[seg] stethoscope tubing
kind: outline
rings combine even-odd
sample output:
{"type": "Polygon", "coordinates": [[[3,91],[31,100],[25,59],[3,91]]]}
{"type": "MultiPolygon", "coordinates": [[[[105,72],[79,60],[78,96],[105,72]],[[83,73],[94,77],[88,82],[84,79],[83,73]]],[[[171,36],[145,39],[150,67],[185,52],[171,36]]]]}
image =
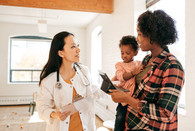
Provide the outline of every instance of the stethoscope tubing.
{"type": "MultiPolygon", "coordinates": [[[[77,66],[84,77],[81,76],[79,75],[81,75],[77,70],[75,66],[74,67],[75,71],[78,72],[79,77],[80,76],[81,80],[85,86],[89,86],[90,83],[87,77],[82,70],[82,69],[78,64],[74,64],[77,66]],[[85,81],[84,79],[85,76],[85,81]]],[[[57,70],[57,81],[55,87],[56,88],[61,89],[62,87],[62,83],[61,85],[59,77],[60,73],[59,75],[59,70],[57,70]]]]}

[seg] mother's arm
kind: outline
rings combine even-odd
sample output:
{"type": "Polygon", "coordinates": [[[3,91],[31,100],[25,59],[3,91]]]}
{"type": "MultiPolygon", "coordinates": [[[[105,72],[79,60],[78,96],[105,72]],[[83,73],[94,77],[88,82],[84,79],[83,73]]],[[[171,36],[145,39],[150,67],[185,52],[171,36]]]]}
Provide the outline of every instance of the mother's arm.
{"type": "Polygon", "coordinates": [[[136,99],[130,96],[124,92],[119,90],[109,90],[111,93],[110,94],[112,98],[113,101],[117,103],[127,103],[127,104],[132,106],[133,108],[137,110],[137,105],[138,107],[139,100],[136,99]]]}
{"type": "Polygon", "coordinates": [[[173,64],[171,64],[167,70],[163,73],[162,78],[163,78],[162,83],[162,87],[158,88],[160,89],[159,96],[159,100],[155,103],[150,103],[146,101],[143,100],[139,103],[138,108],[139,108],[138,111],[142,113],[148,118],[151,119],[158,120],[156,121],[170,122],[175,116],[177,109],[178,102],[180,97],[181,91],[184,81],[184,73],[182,68],[179,64],[175,63],[173,64]]]}
{"type": "Polygon", "coordinates": [[[159,99],[156,103],[151,103],[145,100],[138,100],[134,98],[129,96],[123,92],[121,91],[115,90],[111,90],[112,93],[110,94],[114,102],[120,103],[118,102],[123,102],[127,103],[136,110],[137,110],[137,112],[147,117],[147,118],[157,120],[157,121],[170,122],[174,116],[176,112],[177,108],[177,106],[181,92],[182,87],[184,82],[184,74],[183,70],[181,66],[177,64],[173,64],[164,72],[163,76],[162,87],[160,88],[159,99]]]}

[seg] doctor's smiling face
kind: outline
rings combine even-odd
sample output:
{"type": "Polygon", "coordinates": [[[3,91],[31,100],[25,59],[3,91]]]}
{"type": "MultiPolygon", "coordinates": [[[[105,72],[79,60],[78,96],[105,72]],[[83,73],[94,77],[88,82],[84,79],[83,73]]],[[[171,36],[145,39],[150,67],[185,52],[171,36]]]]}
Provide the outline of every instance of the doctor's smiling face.
{"type": "Polygon", "coordinates": [[[79,62],[79,54],[80,52],[79,45],[76,44],[76,41],[73,35],[70,35],[64,38],[64,44],[65,42],[63,49],[64,50],[59,50],[59,52],[58,52],[60,57],[62,57],[63,61],[74,63],[75,62],[79,62]]]}

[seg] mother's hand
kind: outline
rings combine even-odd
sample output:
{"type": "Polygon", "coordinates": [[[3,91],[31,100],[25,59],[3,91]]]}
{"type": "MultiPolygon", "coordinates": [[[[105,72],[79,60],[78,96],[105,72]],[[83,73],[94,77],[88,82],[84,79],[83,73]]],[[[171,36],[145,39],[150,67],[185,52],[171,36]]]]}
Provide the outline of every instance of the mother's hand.
{"type": "Polygon", "coordinates": [[[117,103],[127,103],[128,97],[131,97],[124,92],[119,90],[108,90],[112,93],[108,93],[111,95],[113,101],[117,103]]]}
{"type": "Polygon", "coordinates": [[[108,93],[111,95],[113,101],[117,103],[125,103],[129,105],[135,109],[139,108],[137,106],[139,102],[139,100],[134,98],[130,96],[124,92],[119,90],[108,90],[112,93],[108,93]]]}

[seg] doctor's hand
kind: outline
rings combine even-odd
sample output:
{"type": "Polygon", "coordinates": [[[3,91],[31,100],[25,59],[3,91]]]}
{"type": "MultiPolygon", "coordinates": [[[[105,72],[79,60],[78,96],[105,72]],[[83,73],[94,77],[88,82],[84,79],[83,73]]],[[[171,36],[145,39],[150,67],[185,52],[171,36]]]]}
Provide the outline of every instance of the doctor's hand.
{"type": "Polygon", "coordinates": [[[69,104],[62,107],[61,112],[70,112],[70,116],[71,115],[75,113],[78,112],[78,111],[72,103],[69,104]]]}
{"type": "Polygon", "coordinates": [[[70,112],[64,112],[62,113],[59,111],[55,112],[52,112],[50,115],[51,118],[53,118],[57,119],[61,121],[64,121],[70,114],[70,112]]]}

